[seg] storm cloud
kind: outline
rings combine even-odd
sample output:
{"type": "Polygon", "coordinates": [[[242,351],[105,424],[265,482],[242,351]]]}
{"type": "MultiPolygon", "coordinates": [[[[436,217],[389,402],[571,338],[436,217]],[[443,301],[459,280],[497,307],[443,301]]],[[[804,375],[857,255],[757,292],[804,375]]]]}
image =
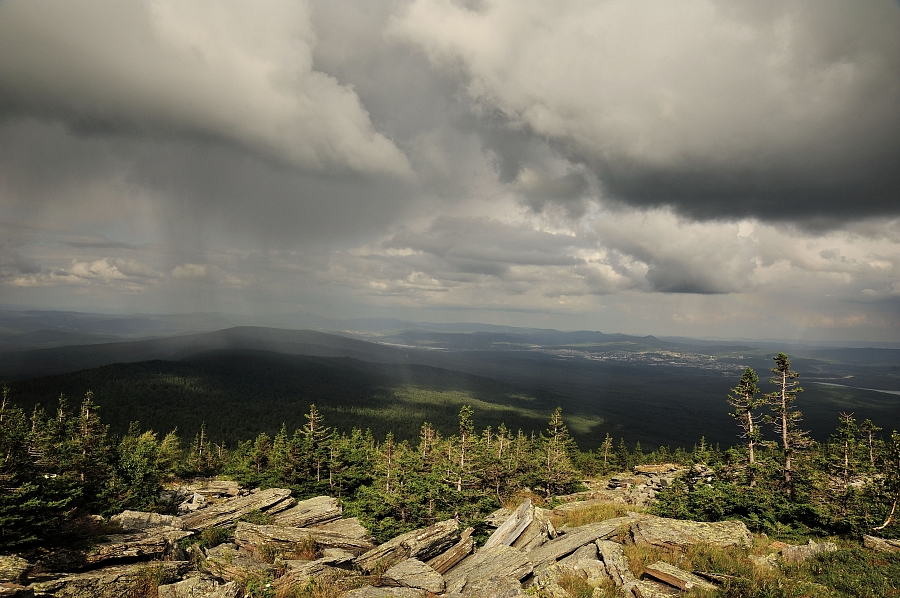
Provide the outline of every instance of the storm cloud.
{"type": "Polygon", "coordinates": [[[335,317],[377,315],[665,334],[776,335],[891,340],[900,332],[900,29],[900,4],[886,0],[761,2],[705,0],[663,1],[413,0],[118,1],[0,0],[0,303],[34,307],[135,311],[232,311],[259,315],[311,311],[335,317]]]}

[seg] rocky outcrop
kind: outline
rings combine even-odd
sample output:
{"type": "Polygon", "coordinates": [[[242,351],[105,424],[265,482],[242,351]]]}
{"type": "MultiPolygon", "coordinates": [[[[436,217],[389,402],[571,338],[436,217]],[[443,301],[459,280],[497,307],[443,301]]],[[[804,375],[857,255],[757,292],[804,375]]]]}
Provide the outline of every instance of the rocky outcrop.
{"type": "Polygon", "coordinates": [[[9,556],[0,555],[0,583],[20,583],[31,569],[31,565],[24,559],[15,555],[7,555],[9,556]]]}
{"type": "Polygon", "coordinates": [[[273,523],[280,526],[307,527],[336,520],[341,517],[342,509],[334,498],[326,496],[321,496],[298,502],[293,506],[275,515],[273,523]]]}
{"type": "Polygon", "coordinates": [[[383,577],[394,582],[401,587],[418,588],[436,594],[442,593],[445,588],[444,577],[430,566],[415,558],[411,558],[400,562],[383,573],[383,577]]]}
{"type": "Polygon", "coordinates": [[[321,529],[287,527],[276,525],[256,525],[244,522],[239,522],[235,530],[234,541],[238,546],[254,550],[266,545],[274,547],[283,552],[289,552],[296,549],[299,545],[313,541],[321,548],[338,548],[349,552],[355,555],[359,555],[374,548],[374,544],[366,538],[352,538],[321,529]]]}
{"type": "Polygon", "coordinates": [[[837,551],[836,543],[826,542],[817,543],[810,540],[807,545],[796,546],[790,545],[782,548],[781,553],[782,557],[786,563],[794,564],[799,563],[813,556],[826,552],[837,551]]]}
{"type": "Polygon", "coordinates": [[[575,551],[579,548],[600,539],[607,539],[615,535],[624,526],[630,525],[633,520],[628,517],[621,517],[570,529],[566,533],[528,553],[528,557],[537,569],[551,564],[557,560],[575,551]]]}
{"type": "Polygon", "coordinates": [[[482,547],[486,549],[495,546],[503,545],[510,546],[531,523],[534,519],[534,508],[531,503],[531,499],[526,499],[519,506],[492,534],[482,547]]]}
{"type": "Polygon", "coordinates": [[[156,513],[126,510],[121,513],[110,518],[109,523],[121,527],[123,531],[141,531],[153,528],[167,528],[182,529],[183,527],[180,517],[172,515],[163,515],[156,513]]]}
{"type": "Polygon", "coordinates": [[[214,576],[229,581],[235,581],[240,579],[248,573],[254,573],[262,575],[274,574],[275,569],[274,565],[260,560],[249,551],[241,550],[233,544],[222,544],[206,551],[205,558],[202,563],[202,570],[214,576]]]}
{"type": "Polygon", "coordinates": [[[425,593],[422,589],[399,587],[383,587],[366,586],[352,590],[343,595],[343,598],[424,598],[425,593]]]}
{"type": "Polygon", "coordinates": [[[397,537],[357,557],[356,564],[363,571],[368,573],[378,569],[384,570],[408,558],[417,558],[421,560],[426,560],[438,555],[457,542],[459,536],[458,531],[458,521],[451,519],[433,525],[427,528],[412,531],[397,537]]]}
{"type": "Polygon", "coordinates": [[[196,576],[188,578],[176,583],[158,586],[157,590],[158,598],[239,598],[241,590],[237,582],[229,582],[222,584],[211,578],[196,576]]]}
{"type": "Polygon", "coordinates": [[[189,563],[182,561],[166,561],[162,562],[114,566],[79,574],[69,575],[48,581],[36,583],[31,586],[35,597],[75,598],[127,598],[134,596],[146,595],[142,591],[178,581],[188,568],[189,563]]]}
{"type": "Polygon", "coordinates": [[[136,533],[126,534],[112,534],[107,536],[105,541],[97,543],[89,548],[82,550],[62,549],[50,553],[37,562],[33,570],[34,574],[42,576],[50,572],[73,572],[126,561],[145,560],[157,560],[177,556],[177,542],[183,538],[192,535],[192,532],[166,527],[159,527],[136,533]]]}
{"type": "Polygon", "coordinates": [[[277,488],[272,488],[243,496],[232,498],[181,517],[184,529],[195,530],[201,530],[215,526],[223,526],[233,524],[241,517],[253,511],[275,513],[293,506],[294,502],[290,497],[290,490],[277,488]]]}
{"type": "Polygon", "coordinates": [[[615,542],[603,540],[598,540],[596,545],[602,559],[608,575],[616,586],[622,588],[631,588],[637,581],[630,569],[621,544],[615,542]]]}
{"type": "Polygon", "coordinates": [[[481,550],[467,557],[455,567],[444,575],[448,592],[464,593],[469,584],[476,581],[495,577],[502,578],[510,577],[520,580],[531,574],[533,570],[533,565],[526,555],[519,550],[503,545],[481,550]]]}
{"type": "Polygon", "coordinates": [[[427,562],[427,564],[439,573],[444,574],[460,562],[474,550],[474,540],[472,536],[474,532],[474,528],[470,527],[463,531],[457,544],[427,562]]]}
{"type": "Polygon", "coordinates": [[[882,552],[900,552],[900,540],[894,540],[884,539],[867,535],[863,535],[863,540],[864,546],[882,552]]]}
{"type": "Polygon", "coordinates": [[[732,547],[749,547],[752,543],[752,536],[744,524],[738,521],[726,521],[710,523],[680,520],[648,516],[636,521],[630,530],[634,544],[656,546],[672,550],[703,543],[723,548],[732,547]]]}

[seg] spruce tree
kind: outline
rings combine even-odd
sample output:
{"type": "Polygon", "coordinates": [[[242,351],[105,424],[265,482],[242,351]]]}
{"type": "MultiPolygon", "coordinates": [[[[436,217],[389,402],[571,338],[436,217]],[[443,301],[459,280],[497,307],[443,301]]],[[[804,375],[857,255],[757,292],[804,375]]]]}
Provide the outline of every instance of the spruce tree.
{"type": "Polygon", "coordinates": [[[749,486],[756,487],[756,467],[755,450],[761,441],[761,430],[759,424],[760,416],[753,412],[766,403],[765,397],[758,397],[759,390],[758,385],[758,376],[752,368],[747,367],[744,372],[739,382],[732,390],[732,394],[728,395],[728,403],[736,409],[730,415],[737,420],[744,432],[741,437],[747,441],[749,459],[748,468],[749,486]]]}
{"type": "Polygon", "coordinates": [[[772,371],[774,375],[771,382],[779,386],[777,390],[766,395],[767,401],[775,415],[766,417],[766,421],[774,425],[776,433],[780,436],[784,459],[783,473],[785,485],[789,494],[793,496],[793,462],[796,452],[808,445],[808,432],[800,429],[798,425],[802,418],[801,412],[792,407],[797,395],[803,390],[795,379],[800,375],[796,372],[791,370],[791,363],[787,355],[779,352],[774,358],[776,364],[772,371]]]}
{"type": "Polygon", "coordinates": [[[571,453],[576,450],[575,443],[569,434],[561,415],[562,411],[560,407],[557,407],[549,420],[546,435],[541,434],[541,440],[543,447],[543,474],[545,490],[545,496],[549,500],[553,492],[564,491],[576,478],[576,471],[571,460],[571,453]]]}

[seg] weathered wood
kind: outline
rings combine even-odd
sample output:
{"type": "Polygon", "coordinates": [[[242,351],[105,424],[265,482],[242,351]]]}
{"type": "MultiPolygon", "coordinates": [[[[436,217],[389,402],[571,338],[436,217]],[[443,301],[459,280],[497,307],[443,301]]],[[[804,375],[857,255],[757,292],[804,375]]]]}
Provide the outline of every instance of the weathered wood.
{"type": "Polygon", "coordinates": [[[447,550],[426,563],[439,573],[443,574],[447,572],[471,553],[474,547],[474,540],[472,536],[475,528],[469,527],[460,534],[459,542],[447,550]]]}
{"type": "Polygon", "coordinates": [[[483,548],[490,548],[494,546],[503,545],[510,546],[515,542],[523,531],[530,526],[534,519],[534,511],[530,499],[526,498],[506,521],[495,530],[485,543],[483,548]]]}
{"type": "Polygon", "coordinates": [[[577,527],[568,530],[566,534],[557,536],[554,540],[548,542],[528,553],[528,557],[536,568],[541,568],[573,552],[579,548],[600,539],[606,539],[616,534],[621,526],[631,523],[633,519],[626,517],[621,517],[577,527]]]}
{"type": "Polygon", "coordinates": [[[441,574],[425,563],[415,558],[411,558],[400,562],[389,569],[382,576],[393,581],[403,587],[419,588],[435,594],[443,593],[445,586],[445,581],[441,574]]]}
{"type": "Polygon", "coordinates": [[[314,528],[299,528],[274,525],[257,525],[244,522],[238,522],[234,536],[234,541],[238,546],[256,549],[261,546],[268,545],[284,550],[290,550],[311,538],[322,548],[339,548],[358,555],[374,548],[374,544],[367,539],[351,538],[320,529],[314,528]]]}
{"type": "Polygon", "coordinates": [[[448,593],[462,593],[468,584],[495,577],[513,577],[520,580],[532,573],[533,567],[527,556],[520,551],[511,547],[501,545],[481,550],[467,557],[455,567],[444,575],[448,593]]]}
{"type": "Polygon", "coordinates": [[[427,560],[439,554],[457,542],[458,536],[458,522],[453,519],[440,522],[426,528],[412,531],[394,538],[383,544],[357,557],[356,564],[365,572],[370,572],[378,568],[386,569],[407,558],[417,558],[421,560],[427,560]]]}
{"type": "Polygon", "coordinates": [[[329,522],[339,519],[343,510],[334,498],[327,496],[320,496],[298,502],[293,506],[275,515],[273,523],[280,526],[309,527],[316,524],[329,522]]]}
{"type": "Polygon", "coordinates": [[[738,521],[725,521],[710,523],[679,520],[649,516],[636,521],[632,528],[632,538],[637,545],[651,545],[671,549],[678,549],[691,545],[704,543],[724,548],[731,547],[749,547],[752,543],[752,536],[744,524],[738,521]]]}
{"type": "Polygon", "coordinates": [[[868,548],[883,552],[900,552],[900,540],[894,540],[884,539],[864,534],[863,539],[864,546],[868,547],[868,548]]]}
{"type": "Polygon", "coordinates": [[[216,526],[225,526],[233,523],[242,516],[255,510],[266,511],[276,508],[278,504],[290,499],[290,489],[272,488],[244,496],[232,498],[181,517],[184,529],[201,530],[216,526]]]}
{"type": "Polygon", "coordinates": [[[662,561],[658,561],[650,565],[644,567],[644,573],[676,588],[686,591],[696,588],[703,590],[712,591],[716,589],[715,585],[703,579],[698,576],[662,561]]]}
{"type": "Polygon", "coordinates": [[[622,545],[616,542],[605,540],[597,540],[596,545],[602,559],[608,575],[617,587],[626,587],[633,584],[637,581],[630,569],[622,545]]]}

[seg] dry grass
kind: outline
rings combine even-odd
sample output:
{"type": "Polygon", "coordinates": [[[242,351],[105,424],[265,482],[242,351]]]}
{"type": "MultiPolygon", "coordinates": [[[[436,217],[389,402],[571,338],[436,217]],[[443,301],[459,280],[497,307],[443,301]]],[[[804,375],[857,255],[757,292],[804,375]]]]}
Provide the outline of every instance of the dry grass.
{"type": "Polygon", "coordinates": [[[284,558],[296,560],[316,560],[322,556],[322,552],[321,548],[317,543],[311,534],[305,537],[302,541],[295,544],[291,551],[285,553],[284,558]]]}
{"type": "Polygon", "coordinates": [[[536,506],[545,507],[546,503],[545,497],[528,490],[519,490],[519,491],[501,501],[501,506],[510,509],[516,509],[526,498],[531,499],[531,503],[536,506]]]}
{"type": "Polygon", "coordinates": [[[618,503],[600,503],[581,509],[565,511],[561,514],[554,514],[550,516],[551,523],[557,528],[567,524],[570,528],[624,516],[630,511],[636,511],[635,506],[618,503]]]}

